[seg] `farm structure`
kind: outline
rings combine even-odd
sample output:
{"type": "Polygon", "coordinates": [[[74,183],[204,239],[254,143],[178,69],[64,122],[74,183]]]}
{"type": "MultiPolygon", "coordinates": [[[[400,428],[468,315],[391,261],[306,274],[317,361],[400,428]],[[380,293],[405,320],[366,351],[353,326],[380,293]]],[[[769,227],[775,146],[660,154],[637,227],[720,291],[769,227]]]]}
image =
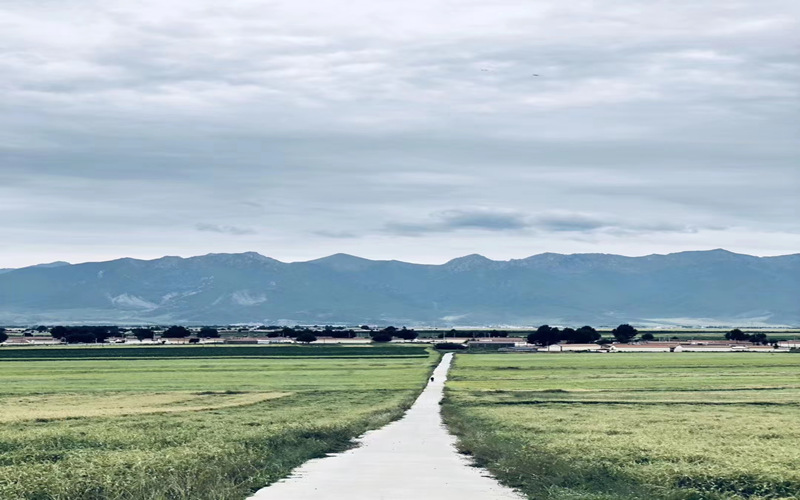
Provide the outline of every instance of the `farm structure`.
{"type": "Polygon", "coordinates": [[[583,343],[581,344],[577,343],[573,344],[565,343],[560,343],[558,344],[553,344],[542,349],[547,352],[562,352],[566,351],[581,352],[593,352],[608,351],[608,345],[594,344],[591,343],[587,344],[583,343]]]}
{"type": "Polygon", "coordinates": [[[614,344],[609,347],[610,352],[673,352],[679,344],[675,343],[639,343],[637,344],[614,344]]]}
{"type": "Polygon", "coordinates": [[[504,338],[501,337],[497,338],[483,338],[475,340],[469,340],[467,344],[471,350],[476,349],[494,350],[501,349],[508,349],[527,345],[526,339],[513,337],[504,338]]]}
{"type": "Polygon", "coordinates": [[[27,337],[9,337],[3,344],[11,346],[14,345],[26,346],[33,345],[57,345],[62,344],[62,341],[49,336],[31,336],[27,337]]]}

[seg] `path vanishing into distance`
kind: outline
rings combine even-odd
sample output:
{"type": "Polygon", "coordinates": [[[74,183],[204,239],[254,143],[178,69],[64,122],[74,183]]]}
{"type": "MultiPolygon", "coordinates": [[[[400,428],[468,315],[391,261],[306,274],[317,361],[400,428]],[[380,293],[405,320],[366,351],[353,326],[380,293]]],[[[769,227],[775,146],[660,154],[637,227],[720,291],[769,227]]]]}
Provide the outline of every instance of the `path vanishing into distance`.
{"type": "Polygon", "coordinates": [[[250,500],[506,500],[520,500],[524,498],[505,486],[501,485],[484,470],[470,465],[469,459],[455,451],[456,438],[447,431],[442,421],[439,404],[443,397],[444,384],[453,356],[447,352],[433,373],[434,381],[429,383],[412,406],[402,418],[379,429],[367,432],[358,439],[359,446],[339,454],[309,461],[293,471],[292,475],[258,491],[250,500]]]}

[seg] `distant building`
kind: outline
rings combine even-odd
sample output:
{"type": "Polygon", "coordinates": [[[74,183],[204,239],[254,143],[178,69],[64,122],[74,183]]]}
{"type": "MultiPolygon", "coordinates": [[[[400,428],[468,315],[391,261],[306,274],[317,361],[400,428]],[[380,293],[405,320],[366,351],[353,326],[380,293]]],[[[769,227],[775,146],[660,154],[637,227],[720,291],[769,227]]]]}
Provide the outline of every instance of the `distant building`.
{"type": "Polygon", "coordinates": [[[63,343],[61,339],[57,339],[49,336],[32,336],[28,337],[10,337],[2,344],[11,346],[38,345],[59,345],[63,343]]]}
{"type": "Polygon", "coordinates": [[[225,343],[225,340],[221,338],[200,338],[199,341],[200,344],[221,344],[225,343]]]}
{"type": "MultiPolygon", "coordinates": [[[[188,337],[182,338],[165,338],[161,338],[162,343],[169,345],[184,345],[192,343],[192,339],[188,337]]],[[[194,339],[196,343],[196,341],[198,340],[194,339]]]]}
{"type": "Polygon", "coordinates": [[[770,345],[753,345],[746,348],[747,352],[788,352],[789,348],[785,347],[777,347],[770,345]]]}
{"type": "Polygon", "coordinates": [[[229,338],[225,339],[225,344],[242,345],[254,345],[259,344],[261,340],[270,340],[268,339],[263,339],[252,337],[241,337],[237,338],[229,338]]]}
{"type": "MultiPolygon", "coordinates": [[[[721,344],[714,345],[702,344],[680,344],[674,350],[674,352],[734,352],[733,346],[721,344]]],[[[743,350],[746,348],[742,347],[737,350],[743,350]]]]}
{"type": "Polygon", "coordinates": [[[610,346],[609,351],[612,352],[671,352],[676,351],[678,344],[676,343],[665,343],[650,342],[646,343],[637,343],[625,344],[617,343],[610,346]]]}
{"type": "MultiPolygon", "coordinates": [[[[496,350],[502,348],[506,349],[521,346],[526,346],[527,344],[524,339],[512,337],[505,338],[501,337],[496,337],[492,338],[483,338],[471,340],[467,342],[469,349],[475,349],[496,350]]],[[[453,339],[448,339],[448,341],[452,342],[456,341],[453,339]]]]}
{"type": "Polygon", "coordinates": [[[522,353],[520,352],[534,353],[539,352],[539,348],[531,345],[524,346],[520,346],[504,348],[498,348],[497,351],[501,352],[522,353]]]}
{"type": "Polygon", "coordinates": [[[547,352],[596,352],[608,350],[608,348],[601,345],[592,343],[588,344],[581,344],[577,343],[573,344],[565,343],[561,343],[557,344],[553,344],[541,349],[547,352]]]}

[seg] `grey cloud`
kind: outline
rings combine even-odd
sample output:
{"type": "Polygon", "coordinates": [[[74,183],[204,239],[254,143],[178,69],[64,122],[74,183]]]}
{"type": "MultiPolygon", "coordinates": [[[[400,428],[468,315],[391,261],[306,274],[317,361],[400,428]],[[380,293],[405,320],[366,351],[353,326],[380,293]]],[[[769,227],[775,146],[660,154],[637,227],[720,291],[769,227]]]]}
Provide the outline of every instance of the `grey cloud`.
{"type": "Polygon", "coordinates": [[[453,229],[480,229],[496,231],[515,230],[522,229],[527,225],[522,214],[485,211],[469,211],[455,210],[442,213],[440,216],[445,227],[453,229]]]}
{"type": "Polygon", "coordinates": [[[198,223],[195,227],[198,231],[219,233],[239,236],[242,235],[251,235],[257,233],[253,229],[234,226],[203,223],[198,223]]]}
{"type": "Polygon", "coordinates": [[[468,229],[491,231],[516,231],[526,228],[527,224],[523,215],[515,213],[511,213],[488,210],[451,210],[432,214],[429,221],[416,223],[398,222],[391,222],[385,225],[386,232],[411,235],[417,234],[449,232],[468,229]]]}
{"type": "MultiPolygon", "coordinates": [[[[701,228],[687,224],[681,224],[656,220],[605,219],[589,215],[572,213],[546,213],[531,217],[530,227],[547,232],[569,232],[582,233],[603,232],[620,235],[633,235],[645,233],[697,233],[701,228]]],[[[703,227],[703,229],[714,230],[726,229],[717,226],[703,227]]]]}
{"type": "Polygon", "coordinates": [[[744,0],[729,8],[722,3],[609,1],[601,5],[546,0],[535,8],[526,0],[466,4],[455,11],[447,0],[410,0],[401,6],[366,0],[351,1],[346,12],[333,0],[225,3],[203,0],[104,2],[100,0],[8,1],[0,5],[0,178],[0,227],[20,264],[89,257],[111,236],[121,243],[114,251],[124,255],[137,249],[147,254],[258,250],[290,260],[343,251],[394,258],[446,260],[455,253],[519,252],[592,250],[660,252],[700,247],[776,253],[799,249],[800,144],[797,139],[800,67],[796,55],[800,4],[792,0],[744,0]],[[395,236],[424,238],[424,245],[399,247],[395,236]],[[57,252],[47,244],[56,235],[63,243],[57,252]],[[251,238],[208,238],[210,232],[251,238]],[[493,232],[492,244],[482,240],[482,232],[493,232]],[[195,227],[185,221],[214,221],[195,227]],[[646,233],[649,249],[636,236],[646,233]]]}
{"type": "Polygon", "coordinates": [[[551,231],[590,231],[610,226],[610,223],[589,216],[578,214],[568,214],[546,214],[535,217],[532,225],[538,228],[551,231]]]}
{"type": "Polygon", "coordinates": [[[359,237],[355,232],[347,231],[316,230],[318,231],[312,231],[312,234],[323,237],[327,238],[338,239],[350,239],[359,237]]]}
{"type": "MultiPolygon", "coordinates": [[[[646,233],[694,233],[698,231],[698,227],[657,221],[633,221],[605,219],[595,216],[577,213],[561,212],[545,212],[527,215],[521,213],[486,210],[451,210],[431,214],[428,221],[420,222],[392,222],[385,225],[384,230],[390,233],[405,235],[423,235],[427,233],[448,233],[461,230],[470,230],[522,232],[534,231],[544,233],[587,233],[604,232],[609,234],[628,235],[646,233]]],[[[717,230],[726,229],[719,227],[708,227],[704,229],[717,230]]]]}

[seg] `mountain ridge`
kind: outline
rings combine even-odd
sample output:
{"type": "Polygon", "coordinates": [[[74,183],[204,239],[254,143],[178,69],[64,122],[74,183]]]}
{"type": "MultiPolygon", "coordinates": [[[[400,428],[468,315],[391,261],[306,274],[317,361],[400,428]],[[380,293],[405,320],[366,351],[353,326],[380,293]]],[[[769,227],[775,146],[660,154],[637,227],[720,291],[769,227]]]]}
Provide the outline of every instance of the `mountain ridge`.
{"type": "Polygon", "coordinates": [[[282,261],[254,251],[238,252],[215,252],[185,257],[173,255],[167,255],[150,259],[145,259],[129,257],[122,257],[105,261],[89,261],[74,263],[63,261],[57,261],[37,264],[15,268],[0,268],[0,271],[6,272],[32,268],[41,268],[71,266],[86,264],[96,264],[129,260],[129,261],[152,262],[166,259],[185,260],[198,259],[206,257],[235,256],[245,256],[259,258],[263,260],[285,264],[317,263],[336,258],[348,258],[372,262],[397,262],[406,264],[438,266],[463,259],[479,258],[491,262],[508,263],[553,256],[560,257],[582,257],[586,256],[609,257],[617,257],[625,259],[635,259],[652,258],[694,254],[715,255],[725,254],[756,259],[779,259],[789,257],[794,257],[800,259],[800,253],[760,256],[734,252],[721,248],[705,250],[694,250],[665,253],[657,253],[634,256],[598,252],[576,253],[567,253],[545,252],[520,258],[513,258],[505,260],[492,259],[481,254],[475,253],[453,258],[441,264],[427,264],[404,261],[393,259],[371,259],[341,252],[303,261],[282,261]]]}
{"type": "Polygon", "coordinates": [[[720,249],[633,257],[599,253],[571,254],[541,253],[521,259],[495,260],[474,253],[437,265],[367,259],[342,253],[302,262],[283,262],[254,252],[209,254],[189,257],[167,256],[151,260],[125,258],[108,261],[26,267],[0,273],[0,324],[21,324],[74,322],[145,323],[360,323],[364,322],[449,325],[571,323],[613,324],[619,322],[678,324],[800,324],[800,254],[760,257],[720,249]]]}

